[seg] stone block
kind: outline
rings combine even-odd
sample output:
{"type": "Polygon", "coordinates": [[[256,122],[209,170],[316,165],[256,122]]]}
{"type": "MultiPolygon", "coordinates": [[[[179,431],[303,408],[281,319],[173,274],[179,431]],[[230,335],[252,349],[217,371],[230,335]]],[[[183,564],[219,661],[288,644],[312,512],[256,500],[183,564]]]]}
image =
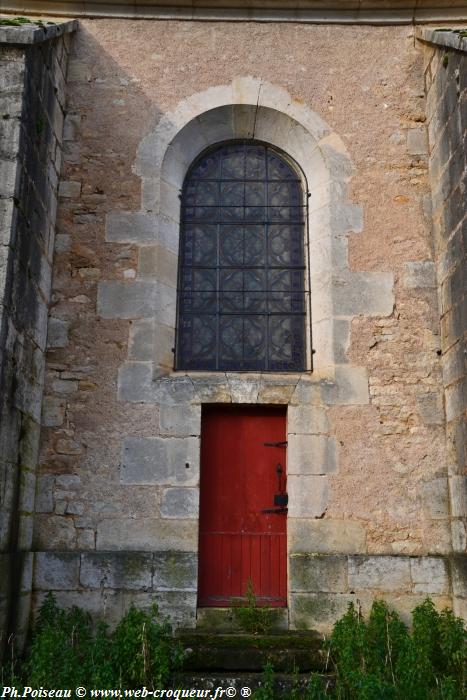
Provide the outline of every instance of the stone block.
{"type": "Polygon", "coordinates": [[[66,404],[65,400],[59,397],[49,396],[45,396],[42,405],[42,425],[45,427],[57,427],[62,425],[64,420],[65,414],[66,404]]]}
{"type": "Polygon", "coordinates": [[[60,394],[71,394],[78,391],[78,381],[57,379],[51,382],[51,386],[53,392],[60,394]]]}
{"type": "Polygon", "coordinates": [[[118,374],[118,396],[120,400],[141,403],[158,403],[155,397],[154,384],[154,368],[153,363],[145,362],[128,362],[120,367],[118,374]]]}
{"type": "Polygon", "coordinates": [[[344,366],[337,366],[335,369],[335,377],[334,382],[328,381],[321,382],[322,395],[324,403],[331,405],[363,405],[369,403],[369,398],[368,377],[366,368],[362,367],[344,366]]]}
{"type": "Polygon", "coordinates": [[[370,316],[388,316],[392,313],[395,301],[393,286],[394,282],[393,274],[384,272],[353,272],[347,275],[333,278],[332,289],[333,308],[335,316],[355,316],[359,315],[370,316]]]}
{"type": "Polygon", "coordinates": [[[352,591],[358,589],[372,589],[386,591],[411,590],[410,559],[407,557],[381,556],[349,556],[349,587],[352,591]]]}
{"type": "Polygon", "coordinates": [[[421,483],[421,496],[423,512],[426,518],[433,519],[443,519],[449,517],[449,507],[448,480],[445,478],[438,478],[433,480],[421,483]]]}
{"type": "Polygon", "coordinates": [[[329,502],[329,485],[327,476],[300,476],[290,475],[288,478],[288,486],[289,500],[288,513],[290,518],[321,518],[325,512],[329,502]]]}
{"type": "Polygon", "coordinates": [[[428,144],[427,131],[425,127],[416,127],[407,129],[407,152],[411,155],[428,155],[428,144]]]}
{"type": "Polygon", "coordinates": [[[175,322],[177,295],[175,289],[159,282],[137,280],[133,282],[123,282],[112,280],[99,283],[97,295],[97,313],[104,318],[120,318],[127,319],[156,317],[160,323],[175,327],[175,322]]]}
{"type": "Polygon", "coordinates": [[[366,553],[366,530],[360,523],[348,520],[322,519],[311,520],[295,518],[291,518],[288,522],[288,544],[289,552],[296,553],[351,554],[366,553]]]}
{"type": "Polygon", "coordinates": [[[139,212],[125,212],[115,211],[108,214],[106,220],[106,240],[110,242],[145,244],[155,242],[157,234],[156,223],[156,219],[152,216],[139,212]]]}
{"type": "Polygon", "coordinates": [[[289,580],[290,590],[294,592],[329,592],[344,593],[348,590],[347,573],[348,565],[346,556],[325,556],[313,554],[296,554],[290,556],[289,563],[289,580]]]}
{"type": "Polygon", "coordinates": [[[77,181],[64,181],[62,180],[59,185],[59,197],[64,198],[79,198],[81,194],[81,182],[77,181]]]}
{"type": "Polygon", "coordinates": [[[283,382],[284,383],[269,382],[262,376],[257,399],[258,403],[277,404],[288,404],[295,390],[295,383],[291,383],[283,382]]]}
{"type": "Polygon", "coordinates": [[[129,437],[124,440],[122,453],[121,480],[124,484],[179,485],[196,486],[199,480],[199,439],[194,437],[180,438],[165,438],[155,437],[149,438],[129,437]]]}
{"type": "Polygon", "coordinates": [[[337,364],[344,364],[348,363],[348,352],[350,344],[350,331],[351,325],[349,320],[343,319],[334,319],[332,323],[332,337],[334,361],[337,364]]]}
{"type": "Polygon", "coordinates": [[[198,545],[198,525],[197,520],[161,520],[157,518],[109,518],[101,521],[97,527],[97,536],[96,549],[101,550],[119,550],[156,551],[161,550],[197,551],[198,545]]]}
{"type": "Polygon", "coordinates": [[[99,552],[81,554],[80,584],[84,587],[94,589],[110,588],[115,589],[150,589],[152,584],[152,555],[148,553],[136,552],[129,553],[123,552],[104,553],[99,552]]]}
{"type": "Polygon", "coordinates": [[[159,422],[160,432],[162,435],[179,436],[199,436],[201,432],[201,408],[199,405],[195,406],[185,405],[167,405],[163,402],[160,407],[159,416],[159,422]]]}
{"type": "Polygon", "coordinates": [[[53,492],[53,488],[55,481],[55,477],[52,475],[42,475],[37,478],[36,487],[35,512],[42,513],[51,513],[54,511],[53,492]]]}
{"type": "Polygon", "coordinates": [[[80,550],[91,550],[95,549],[95,534],[94,530],[89,529],[79,528],[77,531],[77,548],[80,550]]]}
{"type": "Polygon", "coordinates": [[[465,523],[461,520],[451,520],[452,543],[452,547],[454,552],[459,553],[465,553],[467,550],[467,529],[465,523]]]}
{"type": "Polygon", "coordinates": [[[48,323],[47,340],[47,346],[49,349],[66,347],[69,341],[68,337],[69,323],[61,319],[49,317],[48,323]]]}
{"type": "Polygon", "coordinates": [[[452,585],[454,596],[467,598],[467,556],[464,550],[464,552],[451,558],[452,585]]]}
{"type": "Polygon", "coordinates": [[[325,474],[331,474],[337,472],[337,447],[335,438],[328,437],[320,435],[309,435],[293,434],[288,436],[288,452],[287,457],[288,473],[301,475],[308,474],[320,475],[325,474]]]}
{"type": "Polygon", "coordinates": [[[436,272],[434,263],[430,261],[424,261],[422,262],[407,262],[404,266],[404,272],[402,278],[402,283],[404,287],[409,289],[420,288],[436,288],[436,272]]]}
{"type": "Polygon", "coordinates": [[[198,569],[197,555],[193,552],[168,551],[164,552],[156,552],[153,556],[153,566],[154,570],[152,587],[156,590],[183,591],[191,591],[195,592],[197,589],[197,577],[198,569]]]}
{"type": "Polygon", "coordinates": [[[449,479],[449,486],[451,506],[451,513],[452,517],[466,518],[467,514],[467,476],[461,476],[451,476],[449,479]]]}
{"type": "Polygon", "coordinates": [[[326,634],[330,632],[335,622],[344,615],[348,608],[349,602],[357,603],[357,596],[349,594],[319,593],[294,593],[290,595],[290,623],[291,629],[302,630],[314,630],[326,634]]]}
{"type": "Polygon", "coordinates": [[[97,311],[102,318],[116,318],[129,319],[141,317],[151,317],[156,315],[160,307],[160,301],[158,297],[158,286],[156,282],[142,281],[125,282],[115,281],[101,281],[98,286],[97,311]]]}
{"type": "Polygon", "coordinates": [[[13,197],[17,189],[17,182],[20,182],[21,167],[18,161],[14,160],[10,161],[0,159],[0,195],[4,197],[13,197]]]}
{"type": "Polygon", "coordinates": [[[72,550],[76,548],[76,530],[73,522],[69,519],[59,515],[37,514],[35,520],[34,539],[33,546],[35,550],[72,550]]]}
{"type": "Polygon", "coordinates": [[[238,375],[229,373],[226,377],[227,379],[229,391],[231,397],[228,401],[234,403],[257,403],[259,394],[261,387],[261,377],[258,375],[238,375]]]}
{"type": "Polygon", "coordinates": [[[189,488],[170,488],[163,491],[160,512],[163,518],[177,518],[181,519],[186,518],[193,519],[198,517],[199,513],[199,489],[189,488]]]}
{"type": "Polygon", "coordinates": [[[80,563],[79,554],[64,552],[43,552],[40,551],[35,553],[34,571],[34,587],[39,590],[49,591],[50,590],[65,590],[74,589],[79,586],[79,573],[80,563]]]}
{"type": "Polygon", "coordinates": [[[65,118],[64,122],[63,131],[63,141],[73,141],[77,139],[79,130],[81,123],[81,116],[78,114],[68,113],[65,118]]]}
{"type": "Polygon", "coordinates": [[[316,435],[329,433],[329,422],[326,409],[320,406],[306,405],[292,405],[288,407],[287,418],[287,430],[289,434],[316,435]]]}
{"type": "Polygon", "coordinates": [[[185,591],[181,592],[173,591],[154,591],[152,597],[153,602],[157,604],[159,612],[162,618],[168,617],[173,627],[191,628],[196,626],[197,622],[197,592],[191,592],[185,591]]]}
{"type": "Polygon", "coordinates": [[[438,594],[445,595],[449,595],[449,574],[447,561],[440,557],[419,557],[410,559],[411,575],[413,583],[413,590],[415,593],[438,594]]]}
{"type": "Polygon", "coordinates": [[[154,322],[156,319],[142,319],[137,321],[133,321],[130,326],[129,360],[153,361],[157,367],[173,368],[174,362],[175,328],[154,322]]]}
{"type": "Polygon", "coordinates": [[[178,262],[178,257],[175,253],[160,245],[152,245],[150,246],[143,246],[139,249],[138,272],[138,277],[149,277],[160,281],[169,286],[177,288],[178,262]]]}
{"type": "Polygon", "coordinates": [[[444,425],[444,404],[441,388],[438,393],[432,392],[417,396],[416,401],[423,423],[427,425],[444,425]]]}
{"type": "Polygon", "coordinates": [[[178,405],[193,401],[195,397],[194,383],[191,377],[181,376],[179,377],[161,378],[154,382],[154,395],[158,403],[162,405],[178,405]]]}
{"type": "Polygon", "coordinates": [[[168,326],[158,322],[155,329],[154,354],[154,361],[159,366],[174,369],[175,329],[173,326],[168,326]]]}
{"type": "Polygon", "coordinates": [[[154,319],[140,319],[130,323],[129,345],[128,356],[130,360],[145,361],[154,361],[155,347],[155,339],[156,325],[154,319]]]}

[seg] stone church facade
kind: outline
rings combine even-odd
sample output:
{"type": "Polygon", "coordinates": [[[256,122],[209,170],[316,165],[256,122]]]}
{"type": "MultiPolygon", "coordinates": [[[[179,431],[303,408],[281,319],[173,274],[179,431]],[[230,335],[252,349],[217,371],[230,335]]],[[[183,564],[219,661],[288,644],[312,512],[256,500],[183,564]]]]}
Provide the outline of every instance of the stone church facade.
{"type": "MultiPolygon", "coordinates": [[[[310,1],[309,15],[278,5],[277,11],[228,9],[163,11],[149,2],[142,20],[126,5],[111,4],[109,12],[62,3],[59,10],[79,20],[45,18],[56,25],[0,27],[0,79],[1,331],[2,445],[1,614],[4,629],[25,630],[30,613],[51,589],[63,605],[77,604],[115,622],[132,603],[145,607],[156,601],[162,612],[183,626],[209,625],[213,611],[198,606],[198,556],[202,418],[207,408],[282,406],[287,418],[287,592],[282,624],[290,628],[328,630],[353,599],[366,611],[375,597],[383,598],[405,616],[427,596],[465,617],[466,478],[465,299],[466,272],[465,167],[467,39],[454,31],[436,31],[439,21],[455,29],[465,18],[467,9],[427,8],[414,17],[411,8],[379,10],[378,3],[358,15],[344,2],[327,16],[310,1]],[[187,174],[198,157],[217,144],[268,144],[296,167],[304,192],[304,362],[299,371],[186,370],[175,365],[181,236],[181,198],[187,174]]],[[[31,3],[28,12],[54,12],[50,4],[31,3]]]]}

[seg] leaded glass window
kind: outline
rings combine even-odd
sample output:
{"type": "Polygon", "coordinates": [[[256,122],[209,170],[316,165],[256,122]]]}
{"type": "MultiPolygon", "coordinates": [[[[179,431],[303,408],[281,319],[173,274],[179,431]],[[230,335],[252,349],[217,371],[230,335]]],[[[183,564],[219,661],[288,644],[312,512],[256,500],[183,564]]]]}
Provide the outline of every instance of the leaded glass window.
{"type": "Polygon", "coordinates": [[[305,369],[304,219],[305,213],[303,190],[299,176],[285,158],[268,145],[252,141],[242,141],[220,145],[201,156],[192,166],[186,178],[182,192],[181,233],[178,301],[177,370],[301,371],[305,369]]]}

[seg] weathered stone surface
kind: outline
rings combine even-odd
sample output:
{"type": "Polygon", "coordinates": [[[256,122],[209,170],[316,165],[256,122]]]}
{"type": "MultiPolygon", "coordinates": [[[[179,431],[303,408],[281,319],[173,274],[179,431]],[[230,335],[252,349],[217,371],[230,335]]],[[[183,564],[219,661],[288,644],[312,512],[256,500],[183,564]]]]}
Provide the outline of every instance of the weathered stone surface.
{"type": "Polygon", "coordinates": [[[130,360],[143,361],[151,362],[155,360],[155,341],[156,325],[154,319],[142,319],[131,322],[130,327],[129,345],[128,356],[130,360]]]}
{"type": "Polygon", "coordinates": [[[161,323],[174,327],[176,311],[176,289],[160,282],[145,280],[136,280],[131,282],[105,281],[99,283],[97,304],[98,314],[104,318],[113,318],[132,319],[157,316],[161,323]]]}
{"type": "Polygon", "coordinates": [[[150,362],[127,362],[120,368],[118,376],[118,395],[121,400],[142,403],[156,403],[154,386],[155,378],[155,373],[154,364],[150,362]]]}
{"type": "Polygon", "coordinates": [[[328,478],[325,476],[300,476],[290,475],[288,478],[288,486],[289,498],[288,513],[290,518],[320,518],[324,513],[328,505],[329,499],[329,489],[328,478]]]}
{"type": "Polygon", "coordinates": [[[181,436],[199,436],[201,431],[201,406],[174,405],[173,406],[162,404],[160,408],[159,419],[160,431],[162,435],[181,436]]]}
{"type": "Polygon", "coordinates": [[[362,367],[353,367],[337,366],[335,370],[335,382],[323,382],[321,386],[322,390],[323,401],[328,404],[343,405],[357,405],[369,403],[368,377],[366,368],[362,367]]]}
{"type": "Polygon", "coordinates": [[[287,418],[287,430],[289,434],[294,433],[308,435],[327,434],[329,431],[329,423],[326,408],[310,405],[300,405],[298,406],[292,405],[288,407],[287,418]]]}
{"type": "Polygon", "coordinates": [[[124,440],[122,455],[121,476],[122,483],[128,484],[191,485],[197,485],[199,478],[199,439],[194,437],[180,438],[130,438],[124,440]]]}
{"type": "Polygon", "coordinates": [[[403,557],[379,556],[366,557],[358,556],[351,556],[349,559],[349,587],[351,590],[360,589],[375,589],[387,591],[402,590],[406,590],[410,589],[411,582],[410,567],[410,562],[409,558],[403,557]]]}
{"type": "MultiPolygon", "coordinates": [[[[452,517],[466,518],[467,510],[467,476],[451,476],[449,479],[449,489],[451,505],[451,513],[452,517]]],[[[440,484],[439,499],[444,499],[445,494],[440,484]]],[[[445,505],[443,500],[441,505],[445,505]]]]}
{"type": "Polygon", "coordinates": [[[54,511],[53,490],[53,486],[55,482],[55,477],[52,475],[44,475],[37,478],[35,505],[35,511],[39,513],[50,513],[54,511]]]}
{"type": "Polygon", "coordinates": [[[138,275],[141,277],[147,277],[158,280],[169,286],[177,287],[178,261],[178,256],[171,251],[164,247],[159,245],[145,246],[140,248],[138,264],[138,275]]]}
{"type": "Polygon", "coordinates": [[[59,187],[59,196],[62,198],[78,198],[81,193],[81,182],[72,180],[68,181],[62,180],[59,187]]]}
{"type": "Polygon", "coordinates": [[[193,552],[168,551],[153,554],[153,561],[154,570],[153,581],[153,586],[155,590],[182,591],[197,591],[197,555],[193,552]]]}
{"type": "Polygon", "coordinates": [[[467,598],[467,557],[464,551],[463,553],[452,557],[451,562],[452,582],[453,592],[456,597],[462,597],[467,598]]]}
{"type": "Polygon", "coordinates": [[[42,409],[42,425],[45,427],[57,427],[62,425],[65,415],[66,403],[64,399],[60,397],[49,396],[45,396],[43,400],[42,409]]]}
{"type": "Polygon", "coordinates": [[[426,155],[428,152],[428,144],[427,131],[425,127],[416,127],[407,129],[407,150],[410,155],[426,155]]]}
{"type": "Polygon", "coordinates": [[[160,510],[162,518],[188,518],[190,519],[197,518],[199,513],[199,490],[187,488],[170,488],[164,490],[160,510]]]}
{"type": "Polygon", "coordinates": [[[79,584],[79,574],[80,562],[78,554],[66,552],[36,552],[35,556],[34,573],[34,584],[37,589],[46,591],[53,590],[65,590],[77,588],[79,584]]]}
{"type": "Polygon", "coordinates": [[[409,262],[404,265],[404,273],[402,278],[402,282],[405,287],[409,289],[418,288],[436,288],[436,272],[434,263],[430,261],[425,261],[423,262],[409,262]]]}
{"type": "Polygon", "coordinates": [[[106,220],[106,240],[111,242],[126,243],[138,243],[142,244],[152,242],[156,240],[156,222],[155,218],[143,213],[135,212],[125,212],[117,211],[108,213],[106,220]]]}
{"type": "Polygon", "coordinates": [[[108,553],[96,552],[94,553],[86,553],[81,555],[81,566],[79,579],[82,586],[92,589],[110,588],[133,589],[152,588],[152,555],[138,552],[131,553],[121,552],[108,553]]]}
{"type": "Polygon", "coordinates": [[[434,519],[443,519],[449,517],[449,505],[448,482],[447,478],[439,478],[421,484],[421,494],[423,510],[427,517],[434,519]]]}
{"type": "Polygon", "coordinates": [[[48,323],[47,344],[48,348],[60,348],[68,346],[68,334],[69,324],[68,322],[51,316],[48,323]]]}
{"type": "Polygon", "coordinates": [[[307,474],[331,474],[337,471],[337,448],[335,438],[332,438],[320,435],[303,435],[291,434],[288,439],[288,470],[289,474],[298,474],[302,475],[307,474]]]}
{"type": "Polygon", "coordinates": [[[313,554],[297,554],[291,556],[289,562],[289,580],[290,590],[296,592],[333,592],[342,593],[346,592],[348,587],[347,580],[347,573],[348,565],[346,556],[325,556],[313,554]]]}
{"type": "Polygon", "coordinates": [[[65,551],[75,549],[76,543],[76,530],[71,520],[56,515],[38,514],[35,520],[34,543],[34,548],[39,551],[44,550],[56,550],[65,551]]]}
{"type": "Polygon", "coordinates": [[[428,392],[428,393],[417,396],[417,403],[423,422],[427,425],[444,425],[444,408],[443,397],[441,393],[428,392]]]}
{"type": "Polygon", "coordinates": [[[445,595],[449,594],[449,575],[447,561],[439,557],[420,557],[410,559],[411,577],[414,584],[413,589],[414,593],[421,593],[445,595]]]}
{"type": "Polygon", "coordinates": [[[161,520],[157,518],[141,518],[137,519],[119,518],[108,518],[98,523],[96,549],[101,550],[135,550],[154,551],[163,550],[196,551],[198,546],[198,533],[197,520],[161,520]]]}
{"type": "Polygon", "coordinates": [[[311,520],[294,518],[288,520],[288,543],[289,551],[293,553],[304,552],[330,554],[349,554],[364,553],[366,549],[366,532],[364,527],[359,523],[348,520],[322,519],[311,520]]]}
{"type": "Polygon", "coordinates": [[[336,316],[353,316],[361,314],[368,316],[387,316],[391,314],[394,306],[393,275],[389,273],[352,272],[348,277],[334,278],[332,292],[333,306],[336,316]]]}
{"type": "Polygon", "coordinates": [[[290,623],[292,629],[305,630],[312,629],[321,632],[326,633],[330,632],[336,620],[344,615],[350,602],[356,603],[356,596],[348,594],[316,593],[295,593],[290,596],[290,623]]]}

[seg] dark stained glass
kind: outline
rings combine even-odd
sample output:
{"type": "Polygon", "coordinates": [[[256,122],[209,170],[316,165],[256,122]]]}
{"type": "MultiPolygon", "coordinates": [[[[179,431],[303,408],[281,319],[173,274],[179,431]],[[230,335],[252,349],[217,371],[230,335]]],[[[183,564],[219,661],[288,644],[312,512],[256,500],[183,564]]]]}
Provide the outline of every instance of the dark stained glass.
{"type": "Polygon", "coordinates": [[[182,196],[182,220],[178,302],[177,369],[232,371],[303,371],[305,367],[304,217],[305,211],[303,191],[299,177],[285,159],[269,146],[249,141],[221,145],[201,156],[192,167],[185,181],[182,196]]]}

